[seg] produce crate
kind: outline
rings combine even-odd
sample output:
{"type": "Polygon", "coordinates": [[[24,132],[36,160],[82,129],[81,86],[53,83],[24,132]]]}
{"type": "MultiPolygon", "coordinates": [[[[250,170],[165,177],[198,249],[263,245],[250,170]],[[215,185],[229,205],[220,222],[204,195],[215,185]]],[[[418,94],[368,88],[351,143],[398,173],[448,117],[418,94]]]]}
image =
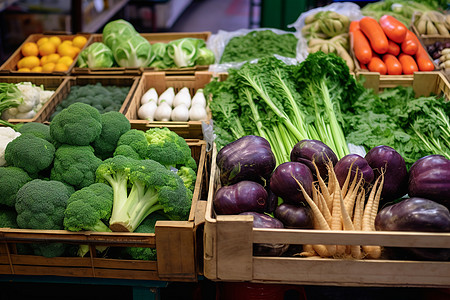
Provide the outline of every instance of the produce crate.
{"type": "Polygon", "coordinates": [[[0,228],[0,274],[14,275],[63,276],[74,277],[130,279],[143,280],[197,281],[201,257],[198,250],[199,239],[197,235],[197,230],[204,220],[205,208],[205,201],[199,201],[205,192],[204,173],[206,154],[206,144],[204,140],[188,139],[187,141],[194,157],[198,164],[197,180],[195,185],[189,219],[185,221],[157,221],[154,234],[114,232],[71,232],[63,230],[37,230],[0,228]],[[38,242],[55,243],[80,244],[88,245],[92,251],[85,257],[58,257],[48,258],[41,256],[17,254],[16,243],[40,243],[38,242]],[[95,257],[95,245],[104,245],[112,247],[144,247],[157,248],[157,261],[118,259],[110,257],[95,257]]]}
{"type": "Polygon", "coordinates": [[[0,76],[0,82],[7,83],[11,83],[30,82],[36,85],[43,85],[45,90],[52,90],[56,92],[51,97],[42,107],[33,118],[29,119],[9,119],[8,121],[14,124],[18,123],[33,122],[39,122],[39,115],[42,114],[46,106],[50,105],[51,102],[55,101],[55,100],[65,84],[69,78],[62,76],[29,76],[25,77],[21,76],[0,76]]]}
{"type": "Polygon", "coordinates": [[[139,77],[135,76],[69,76],[51,101],[47,102],[35,117],[36,122],[49,122],[51,116],[57,107],[69,94],[72,86],[79,85],[84,85],[100,83],[104,86],[113,85],[122,87],[129,86],[130,88],[129,92],[123,103],[119,112],[125,114],[127,108],[132,98],[139,80],[139,77]]]}
{"type": "Polygon", "coordinates": [[[399,247],[450,248],[450,233],[390,232],[335,231],[290,229],[269,229],[253,228],[253,216],[245,215],[216,215],[214,211],[213,200],[215,192],[220,186],[219,171],[215,162],[217,153],[214,148],[211,161],[212,165],[208,193],[204,234],[204,277],[214,281],[242,281],[260,283],[277,283],[303,285],[375,286],[442,287],[450,287],[450,261],[425,261],[381,259],[350,259],[289,256],[274,257],[268,256],[253,256],[253,243],[274,244],[319,244],[372,245],[399,247]]]}
{"type": "Polygon", "coordinates": [[[76,36],[80,35],[86,37],[87,41],[86,45],[82,48],[80,52],[84,49],[89,42],[91,38],[91,34],[87,34],[85,33],[73,35],[65,34],[64,35],[54,33],[56,34],[33,34],[29,35],[27,39],[15,51],[9,58],[0,68],[0,75],[15,75],[36,76],[49,75],[66,76],[70,74],[73,68],[76,64],[76,62],[78,55],[74,58],[74,62],[70,66],[67,71],[61,72],[57,71],[53,72],[19,72],[17,69],[17,65],[18,61],[24,57],[21,52],[21,49],[24,44],[28,42],[36,42],[43,37],[58,36],[62,41],[67,40],[72,40],[76,36]]]}
{"type": "Polygon", "coordinates": [[[212,73],[207,71],[198,71],[191,75],[178,75],[180,76],[169,75],[164,72],[144,72],[140,79],[139,83],[125,115],[130,121],[132,128],[144,130],[154,127],[167,127],[181,136],[185,138],[203,138],[202,127],[202,121],[189,121],[185,122],[169,121],[155,121],[151,122],[147,120],[143,120],[139,119],[137,114],[140,107],[140,100],[143,94],[150,88],[154,87],[159,95],[169,87],[174,87],[175,93],[177,93],[181,88],[186,87],[190,90],[191,95],[194,95],[197,90],[203,87],[212,80],[212,73]]]}
{"type": "Polygon", "coordinates": [[[414,24],[415,24],[416,18],[419,18],[419,14],[418,13],[414,13],[412,16],[412,18],[410,28],[413,33],[419,38],[426,39],[448,39],[449,37],[448,35],[447,37],[440,34],[434,34],[430,35],[424,34],[420,34],[419,30],[417,28],[414,24]]]}
{"type": "MultiPolygon", "coordinates": [[[[146,71],[160,71],[152,67],[140,68],[117,67],[107,68],[82,68],[75,66],[72,71],[73,74],[86,75],[140,75],[146,71]]],[[[142,36],[148,40],[151,44],[159,42],[168,43],[170,41],[188,37],[202,39],[206,42],[210,36],[212,32],[193,32],[179,33],[175,32],[173,33],[141,33],[142,36]]],[[[195,67],[177,68],[172,68],[161,70],[167,73],[176,74],[191,74],[197,71],[208,70],[208,66],[193,66],[195,67]]],[[[86,47],[95,42],[102,42],[102,34],[93,34],[86,47]]]]}

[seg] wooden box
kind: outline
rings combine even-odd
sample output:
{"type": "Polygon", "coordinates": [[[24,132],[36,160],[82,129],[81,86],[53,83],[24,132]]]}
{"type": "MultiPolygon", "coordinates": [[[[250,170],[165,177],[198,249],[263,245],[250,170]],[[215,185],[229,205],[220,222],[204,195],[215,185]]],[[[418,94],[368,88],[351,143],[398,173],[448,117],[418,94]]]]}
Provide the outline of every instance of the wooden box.
{"type": "Polygon", "coordinates": [[[62,230],[37,230],[0,228],[0,274],[17,275],[42,275],[96,278],[107,278],[145,280],[197,281],[201,257],[199,253],[197,230],[204,219],[206,201],[199,201],[204,192],[204,171],[206,155],[206,143],[202,140],[191,139],[187,140],[193,155],[198,164],[197,180],[195,185],[189,219],[185,221],[157,221],[154,234],[114,232],[73,232],[62,230]],[[94,251],[84,257],[58,257],[48,258],[41,256],[17,254],[16,243],[38,243],[38,242],[78,244],[89,245],[92,251],[96,245],[104,245],[112,247],[144,247],[157,248],[157,261],[118,259],[110,257],[97,257],[93,255],[94,251]]]}
{"type": "MultiPolygon", "coordinates": [[[[88,75],[139,75],[146,71],[159,71],[153,67],[139,68],[120,67],[102,68],[82,68],[75,66],[72,71],[73,74],[88,75]]],[[[172,33],[140,33],[145,38],[152,44],[160,42],[165,43],[182,38],[196,38],[204,40],[206,42],[211,34],[211,32],[191,32],[181,33],[174,32],[172,33]]],[[[176,74],[193,74],[195,71],[208,70],[208,66],[193,66],[195,67],[177,68],[173,68],[161,70],[167,73],[176,74]]],[[[102,34],[93,34],[86,47],[95,42],[102,42],[102,34]]]]}
{"type": "Polygon", "coordinates": [[[173,87],[176,93],[182,88],[186,86],[189,90],[192,97],[198,89],[202,88],[211,81],[213,74],[207,71],[198,71],[191,75],[169,75],[164,72],[144,72],[141,77],[138,85],[125,115],[130,121],[132,128],[144,130],[153,127],[167,127],[181,136],[185,138],[203,138],[202,127],[202,121],[189,121],[185,122],[171,121],[152,121],[138,119],[138,111],[140,107],[140,100],[143,94],[150,88],[154,87],[159,95],[165,91],[168,87],[173,87]]]}
{"type": "Polygon", "coordinates": [[[30,82],[38,86],[42,85],[45,90],[51,90],[56,92],[47,101],[36,114],[33,118],[27,119],[12,119],[6,120],[14,124],[16,123],[33,122],[38,122],[39,115],[43,112],[46,107],[52,103],[60,92],[63,87],[66,83],[68,77],[60,76],[29,76],[25,77],[21,76],[0,76],[0,82],[7,83],[11,83],[30,82]]]}
{"type": "Polygon", "coordinates": [[[277,283],[303,285],[349,286],[436,287],[450,287],[450,261],[425,261],[381,259],[349,259],[288,256],[275,257],[267,256],[253,256],[253,243],[272,244],[334,244],[357,245],[374,245],[398,247],[450,248],[450,233],[392,232],[333,231],[319,230],[279,229],[269,229],[253,228],[253,217],[248,215],[216,215],[214,211],[213,200],[215,192],[220,186],[219,171],[215,163],[217,152],[213,150],[212,161],[211,178],[209,183],[204,234],[204,277],[214,281],[242,281],[260,283],[277,283]]]}
{"type": "Polygon", "coordinates": [[[0,68],[0,75],[14,75],[37,76],[50,75],[65,76],[69,75],[76,64],[76,62],[78,55],[76,55],[73,62],[69,67],[67,71],[62,72],[58,71],[52,72],[19,72],[17,68],[18,61],[24,57],[21,52],[21,49],[24,44],[28,42],[37,42],[40,38],[45,37],[57,36],[63,41],[68,40],[72,40],[76,36],[80,35],[86,37],[87,41],[86,45],[82,48],[80,52],[83,50],[90,41],[92,35],[83,33],[81,34],[72,35],[48,34],[31,34],[22,44],[6,61],[0,68]]]}
{"type": "Polygon", "coordinates": [[[131,100],[139,80],[139,77],[135,76],[69,76],[51,101],[47,102],[35,117],[36,122],[49,122],[51,116],[57,107],[69,94],[72,86],[78,85],[82,86],[92,84],[101,83],[103,86],[112,85],[123,87],[131,87],[119,111],[124,114],[131,100]]]}

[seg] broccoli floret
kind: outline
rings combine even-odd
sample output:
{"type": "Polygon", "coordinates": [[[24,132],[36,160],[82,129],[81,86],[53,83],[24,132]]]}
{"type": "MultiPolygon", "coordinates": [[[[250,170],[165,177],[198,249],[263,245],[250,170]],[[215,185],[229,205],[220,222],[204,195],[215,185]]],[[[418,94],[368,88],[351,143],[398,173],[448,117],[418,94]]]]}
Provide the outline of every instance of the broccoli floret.
{"type": "Polygon", "coordinates": [[[89,105],[79,102],[77,102],[64,109],[54,117],[50,124],[50,132],[51,136],[57,143],[74,145],[87,146],[100,136],[102,130],[101,117],[99,111],[89,105]]]}
{"type": "Polygon", "coordinates": [[[1,181],[0,190],[0,204],[2,204],[11,207],[15,207],[16,195],[19,189],[26,183],[32,180],[28,173],[22,169],[17,167],[0,167],[0,183],[1,181]]]}
{"type": "Polygon", "coordinates": [[[56,150],[54,162],[50,175],[50,179],[63,182],[73,186],[77,190],[95,183],[95,171],[102,161],[101,159],[95,156],[94,149],[90,146],[78,146],[63,144],[56,150]]]}
{"type": "MultiPolygon", "coordinates": [[[[49,180],[34,179],[21,187],[17,193],[15,208],[17,212],[17,223],[19,228],[26,229],[59,230],[63,229],[63,224],[64,214],[70,194],[70,192],[62,182],[49,180]]],[[[48,257],[61,256],[64,252],[66,245],[59,243],[41,243],[37,244],[33,244],[33,250],[36,255],[40,255],[48,257]]]]}
{"type": "Polygon", "coordinates": [[[31,176],[36,178],[38,173],[50,167],[53,161],[55,153],[55,146],[46,140],[29,133],[24,133],[10,142],[8,144],[5,150],[5,159],[8,165],[18,167],[24,169],[31,176]]]}
{"type": "MultiPolygon", "coordinates": [[[[95,183],[78,191],[77,191],[70,196],[65,212],[64,223],[64,229],[71,231],[79,231],[84,230],[102,232],[110,232],[109,227],[105,224],[109,219],[111,215],[113,200],[113,190],[109,185],[102,183],[95,183]]],[[[78,255],[82,257],[89,251],[89,245],[80,245],[78,255]]],[[[102,246],[97,246],[96,249],[102,252],[108,247],[102,246]]]]}
{"type": "Polygon", "coordinates": [[[147,148],[148,144],[146,136],[144,131],[139,130],[135,129],[132,129],[122,134],[118,141],[117,148],[125,146],[129,146],[130,148],[126,147],[126,149],[120,149],[120,151],[116,149],[114,156],[119,155],[124,155],[128,157],[132,157],[133,158],[138,157],[141,159],[145,159],[147,156],[147,148]]]}
{"type": "Polygon", "coordinates": [[[17,213],[14,209],[4,208],[0,208],[0,228],[18,228],[17,221],[16,222],[17,217],[17,213]]]}
{"type": "Polygon", "coordinates": [[[127,145],[119,145],[115,150],[113,156],[116,156],[120,155],[135,159],[140,160],[138,159],[142,159],[140,156],[131,146],[127,145]]]}
{"type": "Polygon", "coordinates": [[[112,215],[110,219],[110,228],[114,231],[126,231],[133,232],[146,217],[151,213],[158,210],[163,210],[171,219],[178,220],[187,219],[190,209],[192,197],[192,192],[185,187],[180,177],[175,173],[169,170],[159,163],[152,160],[137,160],[119,155],[105,160],[98,168],[96,173],[98,182],[106,182],[110,184],[114,192],[114,198],[112,215]]]}
{"type": "Polygon", "coordinates": [[[17,127],[17,131],[23,134],[26,133],[30,133],[36,136],[44,139],[50,142],[51,143],[53,143],[53,140],[50,134],[50,129],[49,125],[43,123],[33,122],[23,123],[20,127],[17,127]]]}
{"type": "Polygon", "coordinates": [[[194,191],[196,179],[197,179],[197,175],[195,171],[191,168],[183,166],[177,171],[177,173],[183,181],[185,186],[192,192],[194,191]]]}
{"type": "MultiPolygon", "coordinates": [[[[125,253],[133,259],[140,260],[156,260],[156,249],[148,247],[126,247],[124,250],[125,253]]],[[[158,212],[154,212],[145,218],[135,231],[137,233],[155,233],[155,226],[157,221],[162,220],[170,220],[167,216],[158,212]]]]}
{"type": "Polygon", "coordinates": [[[101,114],[102,131],[100,135],[92,144],[93,147],[97,156],[103,159],[105,159],[113,156],[114,150],[116,149],[117,145],[119,139],[123,134],[131,129],[131,125],[128,119],[122,113],[115,111],[112,111],[101,114]]]}

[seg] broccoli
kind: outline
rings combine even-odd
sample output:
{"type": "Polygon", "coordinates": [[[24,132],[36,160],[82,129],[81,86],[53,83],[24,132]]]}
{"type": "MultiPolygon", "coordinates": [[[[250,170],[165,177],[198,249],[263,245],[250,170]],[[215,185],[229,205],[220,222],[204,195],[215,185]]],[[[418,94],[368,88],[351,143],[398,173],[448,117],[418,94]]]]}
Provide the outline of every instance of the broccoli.
{"type": "MultiPolygon", "coordinates": [[[[77,191],[70,196],[65,212],[64,221],[64,229],[71,231],[79,231],[84,230],[102,232],[110,232],[109,227],[103,222],[108,222],[111,215],[113,200],[113,190],[109,185],[102,183],[95,183],[78,191],[77,191]]],[[[82,257],[89,251],[89,245],[80,245],[78,255],[82,257]]],[[[97,246],[96,249],[102,252],[108,247],[102,246],[97,246]]]]}
{"type": "Polygon", "coordinates": [[[114,198],[112,214],[110,221],[110,228],[114,231],[126,231],[133,232],[146,217],[151,213],[158,210],[163,210],[172,220],[180,220],[187,219],[190,209],[192,196],[192,192],[185,187],[180,177],[175,173],[169,170],[159,163],[152,160],[137,160],[121,155],[107,159],[99,166],[96,172],[97,178],[97,182],[106,182],[110,184],[114,192],[114,198]]]}
{"type": "Polygon", "coordinates": [[[95,183],[95,172],[98,166],[101,164],[102,160],[94,155],[94,149],[90,146],[77,146],[64,144],[57,149],[55,155],[54,163],[50,173],[50,179],[63,182],[73,186],[77,190],[95,183]]]}
{"type": "Polygon", "coordinates": [[[92,145],[95,151],[95,154],[102,159],[105,159],[113,156],[114,150],[116,149],[118,140],[119,140],[120,136],[131,129],[131,125],[128,119],[122,113],[115,111],[112,111],[101,114],[102,131],[100,135],[97,139],[93,141],[92,145]]]}
{"type": "Polygon", "coordinates": [[[129,145],[119,145],[115,150],[113,156],[117,156],[120,155],[135,159],[140,160],[138,159],[142,159],[140,155],[129,145]]]}
{"type": "Polygon", "coordinates": [[[50,142],[51,143],[53,143],[53,140],[50,134],[50,129],[49,125],[43,123],[33,122],[26,122],[28,123],[21,124],[18,127],[19,124],[16,125],[16,130],[22,134],[26,133],[30,133],[36,136],[44,139],[50,142]]]}
{"type": "Polygon", "coordinates": [[[116,150],[114,155],[123,155],[134,158],[138,157],[141,159],[147,158],[147,148],[148,144],[145,132],[140,130],[135,129],[131,129],[125,133],[119,138],[116,150]]]}
{"type": "Polygon", "coordinates": [[[197,175],[195,171],[192,168],[183,166],[177,171],[177,175],[183,180],[185,186],[192,192],[194,191],[197,175]]]}
{"type": "Polygon", "coordinates": [[[173,167],[180,167],[193,161],[190,148],[186,141],[176,133],[165,127],[163,128],[151,128],[145,132],[133,129],[122,135],[118,142],[118,146],[128,145],[143,159],[149,159],[157,161],[168,168],[173,167]]]}
{"type": "MultiPolygon", "coordinates": [[[[156,249],[148,247],[126,247],[124,250],[125,253],[133,259],[140,260],[156,260],[156,249]]],[[[162,220],[169,220],[169,218],[163,214],[159,212],[154,212],[145,218],[135,231],[137,233],[155,233],[155,226],[157,221],[162,220]]]]}
{"type": "Polygon", "coordinates": [[[22,169],[17,167],[0,167],[0,183],[1,181],[0,190],[0,203],[9,207],[15,207],[16,195],[19,189],[26,183],[32,180],[28,173],[22,169]]]}
{"type": "Polygon", "coordinates": [[[17,221],[17,212],[13,209],[6,209],[0,208],[0,228],[18,228],[17,221]]]}
{"type": "Polygon", "coordinates": [[[64,109],[51,120],[50,127],[50,133],[52,138],[58,143],[82,146],[87,146],[100,136],[102,129],[101,116],[98,110],[87,104],[77,102],[64,109]]]}
{"type": "Polygon", "coordinates": [[[38,173],[50,167],[53,161],[55,153],[55,146],[43,138],[40,138],[30,133],[24,133],[7,144],[5,151],[5,159],[8,165],[18,167],[23,169],[32,177],[36,178],[38,173]]]}
{"type": "MultiPolygon", "coordinates": [[[[64,214],[70,194],[69,190],[62,182],[49,180],[34,179],[21,187],[17,193],[15,208],[17,212],[17,223],[19,228],[26,229],[59,230],[63,229],[64,214]]],[[[59,243],[42,243],[38,244],[31,244],[35,255],[41,255],[47,257],[51,257],[60,256],[64,253],[66,245],[59,243]]]]}

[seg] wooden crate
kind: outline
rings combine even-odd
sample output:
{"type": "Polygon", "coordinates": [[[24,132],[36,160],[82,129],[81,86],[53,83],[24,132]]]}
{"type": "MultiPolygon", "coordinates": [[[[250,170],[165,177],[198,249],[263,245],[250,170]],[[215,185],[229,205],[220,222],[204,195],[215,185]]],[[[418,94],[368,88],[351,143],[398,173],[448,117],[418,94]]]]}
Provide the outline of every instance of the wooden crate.
{"type": "Polygon", "coordinates": [[[33,122],[38,122],[38,117],[44,110],[46,106],[51,105],[49,103],[53,102],[57,96],[60,92],[63,86],[65,85],[68,78],[63,76],[26,76],[28,77],[20,76],[0,76],[0,82],[7,83],[11,83],[30,82],[36,85],[43,85],[45,90],[51,90],[56,92],[53,94],[36,114],[33,118],[29,119],[9,119],[8,121],[14,124],[18,123],[33,122]]]}
{"type": "Polygon", "coordinates": [[[164,72],[144,72],[140,79],[139,83],[125,115],[130,121],[132,128],[144,130],[154,127],[167,127],[181,136],[185,138],[203,138],[202,127],[202,121],[196,121],[179,122],[175,121],[155,121],[151,122],[147,120],[140,120],[137,114],[140,107],[140,100],[143,94],[150,88],[154,87],[159,95],[165,91],[168,87],[174,87],[174,88],[176,94],[181,88],[186,87],[188,88],[192,97],[198,89],[202,88],[211,81],[213,74],[207,71],[198,71],[191,75],[169,75],[164,72]]]}
{"type": "Polygon", "coordinates": [[[82,86],[92,84],[101,83],[103,86],[112,85],[123,87],[129,86],[130,89],[119,111],[124,114],[132,98],[140,78],[136,76],[68,76],[67,79],[57,92],[52,101],[47,102],[35,117],[36,122],[49,122],[51,116],[57,107],[69,94],[72,86],[78,85],[82,86]]]}
{"type": "Polygon", "coordinates": [[[420,34],[416,26],[414,25],[415,23],[416,18],[417,18],[420,16],[416,13],[414,13],[412,17],[411,23],[410,27],[412,32],[419,38],[424,39],[433,39],[438,40],[447,39],[447,41],[450,37],[450,36],[446,36],[448,37],[438,34],[428,35],[424,34],[420,34]]]}
{"type": "Polygon", "coordinates": [[[24,57],[21,52],[21,49],[24,44],[28,42],[37,42],[40,38],[45,37],[57,36],[63,41],[68,40],[72,40],[76,36],[81,35],[86,37],[88,41],[84,47],[82,48],[80,52],[83,50],[90,41],[91,37],[91,34],[82,33],[82,34],[71,35],[67,34],[31,34],[22,44],[6,61],[0,68],[0,75],[14,75],[35,76],[50,75],[65,76],[69,75],[76,64],[76,62],[78,55],[74,58],[74,62],[70,66],[67,71],[61,72],[57,71],[53,72],[18,72],[17,65],[18,61],[24,57]]]}
{"type": "Polygon", "coordinates": [[[450,248],[450,233],[390,232],[335,231],[317,230],[283,229],[269,229],[253,228],[253,217],[246,215],[216,215],[213,206],[214,193],[220,186],[219,171],[215,163],[217,153],[214,148],[212,159],[211,179],[209,183],[204,234],[204,277],[214,281],[238,281],[308,285],[369,286],[446,287],[450,286],[450,261],[424,261],[380,259],[348,259],[289,256],[276,257],[260,256],[253,256],[253,243],[284,244],[334,244],[357,245],[374,245],[398,247],[450,248]]]}
{"type": "Polygon", "coordinates": [[[185,221],[157,221],[154,234],[114,232],[73,232],[62,230],[37,230],[0,228],[0,274],[19,275],[47,275],[76,277],[129,279],[144,280],[197,281],[201,257],[199,253],[197,230],[204,220],[206,202],[200,200],[205,188],[203,180],[206,155],[206,142],[202,140],[188,139],[187,141],[194,157],[198,164],[197,180],[195,185],[189,218],[185,221]],[[89,245],[92,251],[85,257],[58,257],[48,258],[41,256],[17,254],[15,243],[51,242],[89,245]],[[157,248],[157,261],[118,259],[110,257],[97,257],[93,254],[95,245],[104,245],[112,247],[144,247],[157,248]]]}
{"type": "MultiPolygon", "coordinates": [[[[117,67],[105,68],[82,68],[75,66],[72,71],[72,74],[89,75],[139,75],[144,72],[153,71],[162,71],[173,74],[192,74],[196,71],[201,71],[208,70],[208,66],[198,66],[182,68],[172,68],[161,70],[152,67],[140,68],[117,67]]],[[[182,33],[184,32],[162,33],[140,33],[145,38],[152,44],[160,42],[165,43],[182,38],[196,38],[204,40],[206,42],[212,33],[207,31],[208,32],[190,32],[182,33]]],[[[95,42],[102,42],[102,34],[93,34],[86,47],[95,42]]]]}

